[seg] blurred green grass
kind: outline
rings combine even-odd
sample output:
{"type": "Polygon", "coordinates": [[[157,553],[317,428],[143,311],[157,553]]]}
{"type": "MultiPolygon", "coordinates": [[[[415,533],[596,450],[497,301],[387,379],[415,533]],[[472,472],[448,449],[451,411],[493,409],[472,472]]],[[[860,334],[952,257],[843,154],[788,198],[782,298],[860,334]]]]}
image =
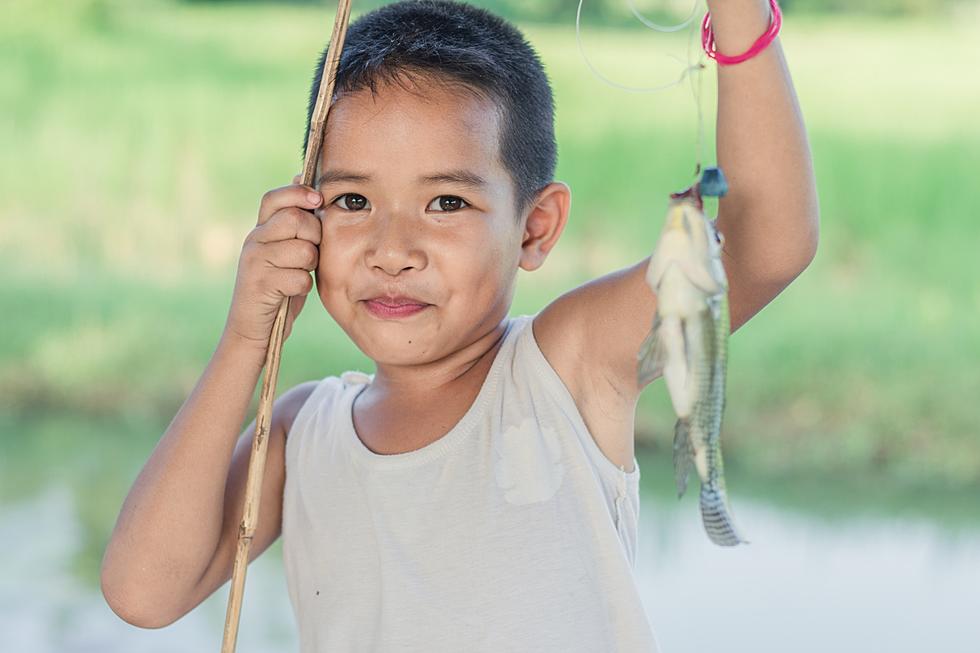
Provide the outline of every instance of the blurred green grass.
{"type": "MultiPolygon", "coordinates": [[[[300,166],[305,103],[314,60],[329,33],[332,17],[316,6],[55,3],[43,6],[16,0],[0,25],[0,143],[0,380],[4,495],[28,476],[58,473],[28,468],[101,432],[129,433],[131,476],[197,379],[220,333],[234,280],[238,252],[264,190],[287,183],[300,166]],[[53,422],[66,430],[60,444],[49,432],[53,422]]],[[[830,483],[862,474],[901,487],[938,486],[980,491],[979,395],[980,307],[977,266],[980,148],[980,86],[971,82],[980,47],[966,23],[799,18],[785,24],[782,39],[810,134],[822,211],[821,246],[815,262],[795,283],[732,338],[724,440],[728,465],[745,474],[784,478],[803,473],[830,483]]],[[[573,188],[573,213],[568,229],[543,270],[522,276],[512,313],[534,312],[566,289],[645,257],[653,243],[669,192],[688,186],[695,161],[696,122],[691,92],[685,85],[659,94],[626,94],[599,84],[578,57],[572,25],[527,27],[555,85],[560,153],[559,176],[573,188]]],[[[596,65],[620,83],[651,85],[676,79],[686,40],[640,30],[585,29],[582,39],[596,65]]],[[[284,351],[279,388],[351,368],[373,369],[315,301],[307,306],[284,351]]],[[[638,439],[654,452],[668,452],[672,422],[663,387],[658,382],[642,398],[637,419],[638,439]]],[[[708,162],[713,161],[714,77],[710,67],[704,81],[708,162]]]]}

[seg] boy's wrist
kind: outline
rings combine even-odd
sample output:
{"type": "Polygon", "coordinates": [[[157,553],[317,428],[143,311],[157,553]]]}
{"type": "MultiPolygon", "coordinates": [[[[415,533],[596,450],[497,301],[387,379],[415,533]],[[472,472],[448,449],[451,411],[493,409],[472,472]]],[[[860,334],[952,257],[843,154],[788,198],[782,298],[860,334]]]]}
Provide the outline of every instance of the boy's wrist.
{"type": "Polygon", "coordinates": [[[711,13],[712,17],[724,15],[743,15],[747,14],[754,15],[758,13],[764,16],[768,16],[770,12],[769,4],[769,0],[706,0],[707,9],[711,13]]]}
{"type": "Polygon", "coordinates": [[[228,358],[261,370],[265,363],[268,347],[268,342],[261,344],[240,335],[232,330],[225,329],[222,334],[216,347],[215,358],[228,358]]]}
{"type": "Polygon", "coordinates": [[[735,55],[749,48],[769,28],[772,17],[769,0],[706,0],[711,19],[711,27],[718,51],[727,55],[735,55]]]}

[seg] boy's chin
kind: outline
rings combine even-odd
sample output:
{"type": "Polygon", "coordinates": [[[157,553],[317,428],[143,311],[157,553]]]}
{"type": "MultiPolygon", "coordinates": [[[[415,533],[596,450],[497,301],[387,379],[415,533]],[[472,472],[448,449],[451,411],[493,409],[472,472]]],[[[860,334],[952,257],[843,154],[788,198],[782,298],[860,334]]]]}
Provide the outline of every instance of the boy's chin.
{"type": "Polygon", "coordinates": [[[385,334],[374,333],[367,337],[363,334],[353,339],[358,348],[378,365],[386,365],[405,366],[425,364],[433,360],[430,343],[416,335],[406,334],[400,334],[396,333],[385,334]]]}
{"type": "Polygon", "coordinates": [[[415,350],[410,347],[381,347],[375,346],[368,349],[361,348],[361,351],[373,361],[377,367],[383,366],[390,367],[412,367],[424,365],[433,362],[432,357],[428,356],[421,349],[415,350]]]}

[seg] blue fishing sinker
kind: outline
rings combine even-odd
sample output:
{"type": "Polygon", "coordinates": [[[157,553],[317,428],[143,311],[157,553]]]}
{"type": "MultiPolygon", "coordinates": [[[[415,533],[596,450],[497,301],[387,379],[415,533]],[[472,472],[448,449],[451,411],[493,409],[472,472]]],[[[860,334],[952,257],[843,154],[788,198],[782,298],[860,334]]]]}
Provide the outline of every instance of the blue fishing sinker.
{"type": "Polygon", "coordinates": [[[699,188],[701,196],[722,197],[728,192],[728,185],[723,173],[719,167],[710,167],[704,169],[699,184],[699,188]]]}

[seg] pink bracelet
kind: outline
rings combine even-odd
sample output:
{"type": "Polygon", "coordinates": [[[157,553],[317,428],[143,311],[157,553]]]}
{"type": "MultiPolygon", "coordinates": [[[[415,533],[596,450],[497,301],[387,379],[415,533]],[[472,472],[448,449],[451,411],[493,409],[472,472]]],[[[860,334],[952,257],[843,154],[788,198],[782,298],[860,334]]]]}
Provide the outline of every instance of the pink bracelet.
{"type": "Polygon", "coordinates": [[[782,22],[782,15],[777,0],[769,0],[771,10],[771,20],[768,30],[745,52],[736,56],[727,56],[718,52],[714,39],[714,35],[711,27],[710,12],[706,12],[701,25],[702,46],[708,57],[716,60],[719,65],[731,65],[743,62],[754,57],[770,45],[779,33],[782,22]]]}

